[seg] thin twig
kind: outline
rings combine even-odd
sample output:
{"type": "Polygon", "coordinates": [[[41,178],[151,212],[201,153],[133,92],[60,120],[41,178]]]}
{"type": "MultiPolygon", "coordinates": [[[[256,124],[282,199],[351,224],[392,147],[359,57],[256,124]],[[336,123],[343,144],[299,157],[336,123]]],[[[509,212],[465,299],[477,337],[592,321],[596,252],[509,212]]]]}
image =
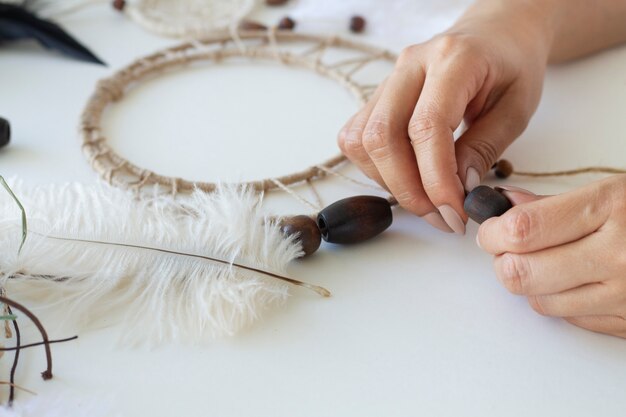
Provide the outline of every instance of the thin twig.
{"type": "Polygon", "coordinates": [[[25,242],[27,237],[27,221],[25,209],[21,203],[7,183],[4,178],[0,174],[0,183],[5,189],[13,199],[18,206],[21,211],[22,229],[22,240],[18,251],[18,255],[20,253],[25,242]]]}
{"type": "MultiPolygon", "coordinates": [[[[18,348],[15,352],[14,359],[10,373],[10,383],[8,404],[12,407],[13,403],[15,394],[15,375],[18,365],[20,352],[19,348],[21,341],[21,335],[19,327],[16,320],[12,320],[15,332],[16,344],[18,348]]],[[[9,304],[5,303],[10,314],[12,314],[11,308],[9,304]]]]}
{"type": "Polygon", "coordinates": [[[33,347],[40,346],[46,344],[52,344],[65,342],[77,339],[78,335],[62,339],[49,340],[48,342],[40,342],[23,345],[11,347],[4,347],[0,348],[0,351],[9,351],[20,350],[33,347]]]}
{"type": "MultiPolygon", "coordinates": [[[[44,380],[48,380],[53,377],[52,370],[52,357],[49,342],[50,342],[46,331],[40,321],[31,311],[21,304],[14,301],[3,296],[0,296],[0,303],[3,303],[18,310],[28,317],[35,325],[38,329],[44,342],[44,347],[46,355],[46,361],[47,365],[46,370],[43,371],[41,375],[44,380]]],[[[17,346],[19,346],[19,332],[16,321],[13,321],[16,332],[16,340],[18,340],[17,346]]],[[[19,350],[16,350],[16,357],[19,353],[19,350]]],[[[14,367],[16,367],[16,360],[14,363],[14,367]]],[[[11,382],[15,382],[12,379],[11,382]]]]}

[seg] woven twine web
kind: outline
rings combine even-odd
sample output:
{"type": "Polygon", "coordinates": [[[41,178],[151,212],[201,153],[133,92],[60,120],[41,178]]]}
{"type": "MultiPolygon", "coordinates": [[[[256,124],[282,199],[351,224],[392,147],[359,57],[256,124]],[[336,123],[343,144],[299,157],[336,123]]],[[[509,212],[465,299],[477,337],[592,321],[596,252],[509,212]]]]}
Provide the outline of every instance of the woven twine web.
{"type": "MultiPolygon", "coordinates": [[[[175,70],[195,62],[209,60],[217,63],[229,58],[240,57],[265,60],[276,60],[286,65],[307,68],[321,75],[337,81],[355,95],[360,104],[364,104],[377,88],[377,84],[363,84],[355,81],[355,75],[366,66],[376,61],[395,62],[396,56],[389,51],[336,37],[324,37],[284,32],[271,28],[266,31],[234,32],[181,44],[137,60],[109,77],[100,81],[82,113],[80,128],[83,151],[94,170],[109,184],[138,191],[143,188],[156,186],[163,187],[174,195],[181,192],[190,192],[197,188],[212,193],[218,185],[212,182],[193,181],[167,176],[139,167],[116,153],[108,144],[101,128],[101,117],[106,107],[121,99],[125,92],[141,81],[167,71],[175,70]],[[332,62],[325,60],[329,50],[334,48],[352,51],[356,56],[332,62]],[[306,50],[297,52],[286,47],[295,43],[306,45],[306,50]]],[[[345,157],[339,154],[327,160],[298,172],[282,176],[234,184],[251,188],[260,193],[271,190],[280,189],[287,192],[306,205],[318,211],[319,206],[304,199],[293,192],[289,187],[301,183],[308,183],[331,174],[360,185],[381,189],[348,177],[332,169],[345,161],[345,157]]]]}
{"type": "Polygon", "coordinates": [[[200,38],[209,35],[217,30],[226,28],[240,20],[250,12],[257,0],[187,0],[183,1],[177,0],[142,0],[138,2],[128,3],[124,11],[131,19],[149,31],[165,36],[181,38],[200,38]]]}

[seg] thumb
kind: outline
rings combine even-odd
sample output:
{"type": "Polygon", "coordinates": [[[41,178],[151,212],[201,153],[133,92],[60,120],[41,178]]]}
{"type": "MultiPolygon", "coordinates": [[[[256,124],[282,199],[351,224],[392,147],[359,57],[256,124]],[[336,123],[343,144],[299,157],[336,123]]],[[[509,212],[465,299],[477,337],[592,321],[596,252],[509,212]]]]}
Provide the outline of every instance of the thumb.
{"type": "Polygon", "coordinates": [[[481,179],[490,169],[507,147],[523,132],[527,125],[529,117],[526,111],[520,110],[514,110],[522,107],[517,103],[518,97],[510,91],[489,111],[474,121],[467,131],[462,134],[455,144],[455,150],[459,177],[465,186],[466,191],[470,192],[480,184],[481,179]]]}
{"type": "Polygon", "coordinates": [[[549,196],[537,195],[525,189],[513,186],[498,186],[494,187],[494,189],[504,195],[514,206],[539,200],[540,200],[549,196]]]}

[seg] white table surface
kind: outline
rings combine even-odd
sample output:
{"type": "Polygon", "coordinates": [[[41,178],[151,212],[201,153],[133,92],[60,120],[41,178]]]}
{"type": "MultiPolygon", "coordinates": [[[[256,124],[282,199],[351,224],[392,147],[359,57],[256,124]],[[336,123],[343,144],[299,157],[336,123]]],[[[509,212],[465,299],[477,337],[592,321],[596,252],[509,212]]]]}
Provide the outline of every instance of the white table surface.
{"type": "MultiPolygon", "coordinates": [[[[151,348],[131,348],[114,343],[121,327],[105,318],[98,328],[81,332],[78,341],[54,346],[55,379],[44,383],[38,376],[44,365],[40,350],[24,352],[17,382],[46,396],[57,395],[78,414],[90,404],[106,404],[112,415],[135,416],[489,416],[624,416],[626,412],[626,341],[581,330],[560,320],[537,316],[523,298],[509,294],[495,279],[490,258],[475,246],[476,224],[471,224],[465,237],[439,233],[418,219],[396,210],[394,224],[384,236],[362,245],[339,249],[326,245],[312,258],[290,265],[289,275],[330,288],[335,296],[325,300],[295,288],[285,307],[265,314],[261,321],[234,337],[201,346],[172,344],[151,348]]],[[[179,73],[150,83],[125,99],[105,119],[113,145],[122,154],[150,168],[185,177],[232,180],[279,174],[319,161],[335,153],[335,133],[356,107],[355,101],[339,87],[310,73],[274,66],[245,65],[179,73]]],[[[76,132],[77,118],[96,81],[137,57],[176,42],[154,36],[102,5],[63,19],[62,23],[109,63],[107,68],[71,61],[24,44],[0,48],[0,114],[12,121],[14,133],[11,146],[0,151],[0,174],[39,183],[72,181],[95,182],[97,178],[82,156],[76,132]]],[[[626,48],[622,47],[548,71],[542,103],[526,132],[505,154],[520,168],[548,170],[600,164],[624,166],[626,151],[626,48]]],[[[282,9],[254,13],[269,24],[287,12],[299,19],[301,31],[347,34],[343,27],[353,9],[370,17],[370,31],[359,38],[397,51],[409,43],[423,41],[452,22],[467,1],[449,1],[449,8],[420,0],[404,12],[399,1],[377,8],[375,0],[334,5],[336,9],[314,8],[312,0],[302,0],[282,9]]],[[[562,192],[592,181],[594,177],[533,181],[512,180],[508,182],[542,193],[562,192]]],[[[364,191],[341,183],[322,189],[330,200],[364,191]]],[[[300,206],[280,198],[276,206],[282,210],[300,206]]],[[[0,370],[6,375],[9,355],[4,357],[0,370]]],[[[6,401],[4,387],[0,399],[6,401]]]]}

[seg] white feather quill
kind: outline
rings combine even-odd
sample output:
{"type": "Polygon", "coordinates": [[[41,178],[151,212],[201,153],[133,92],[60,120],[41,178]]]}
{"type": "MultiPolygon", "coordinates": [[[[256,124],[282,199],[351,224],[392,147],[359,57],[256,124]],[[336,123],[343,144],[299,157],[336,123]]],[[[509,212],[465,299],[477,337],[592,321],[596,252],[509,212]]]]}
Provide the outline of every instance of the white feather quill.
{"type": "Polygon", "coordinates": [[[97,186],[73,185],[28,187],[12,181],[11,186],[25,208],[29,223],[29,235],[20,253],[21,223],[20,212],[8,198],[0,198],[0,283],[14,297],[27,297],[62,305],[69,317],[78,317],[87,322],[114,311],[122,312],[128,330],[140,328],[142,332],[128,331],[124,338],[129,342],[140,342],[137,337],[148,338],[153,342],[175,339],[198,341],[210,336],[230,335],[257,319],[263,310],[285,302],[289,289],[284,281],[229,265],[220,264],[201,257],[208,256],[282,274],[289,262],[300,255],[300,244],[284,237],[275,223],[266,221],[261,211],[259,197],[250,191],[223,188],[212,194],[197,191],[183,201],[156,195],[140,199],[132,193],[102,185],[97,186]],[[133,246],[149,247],[161,250],[147,249],[133,246]]]}

